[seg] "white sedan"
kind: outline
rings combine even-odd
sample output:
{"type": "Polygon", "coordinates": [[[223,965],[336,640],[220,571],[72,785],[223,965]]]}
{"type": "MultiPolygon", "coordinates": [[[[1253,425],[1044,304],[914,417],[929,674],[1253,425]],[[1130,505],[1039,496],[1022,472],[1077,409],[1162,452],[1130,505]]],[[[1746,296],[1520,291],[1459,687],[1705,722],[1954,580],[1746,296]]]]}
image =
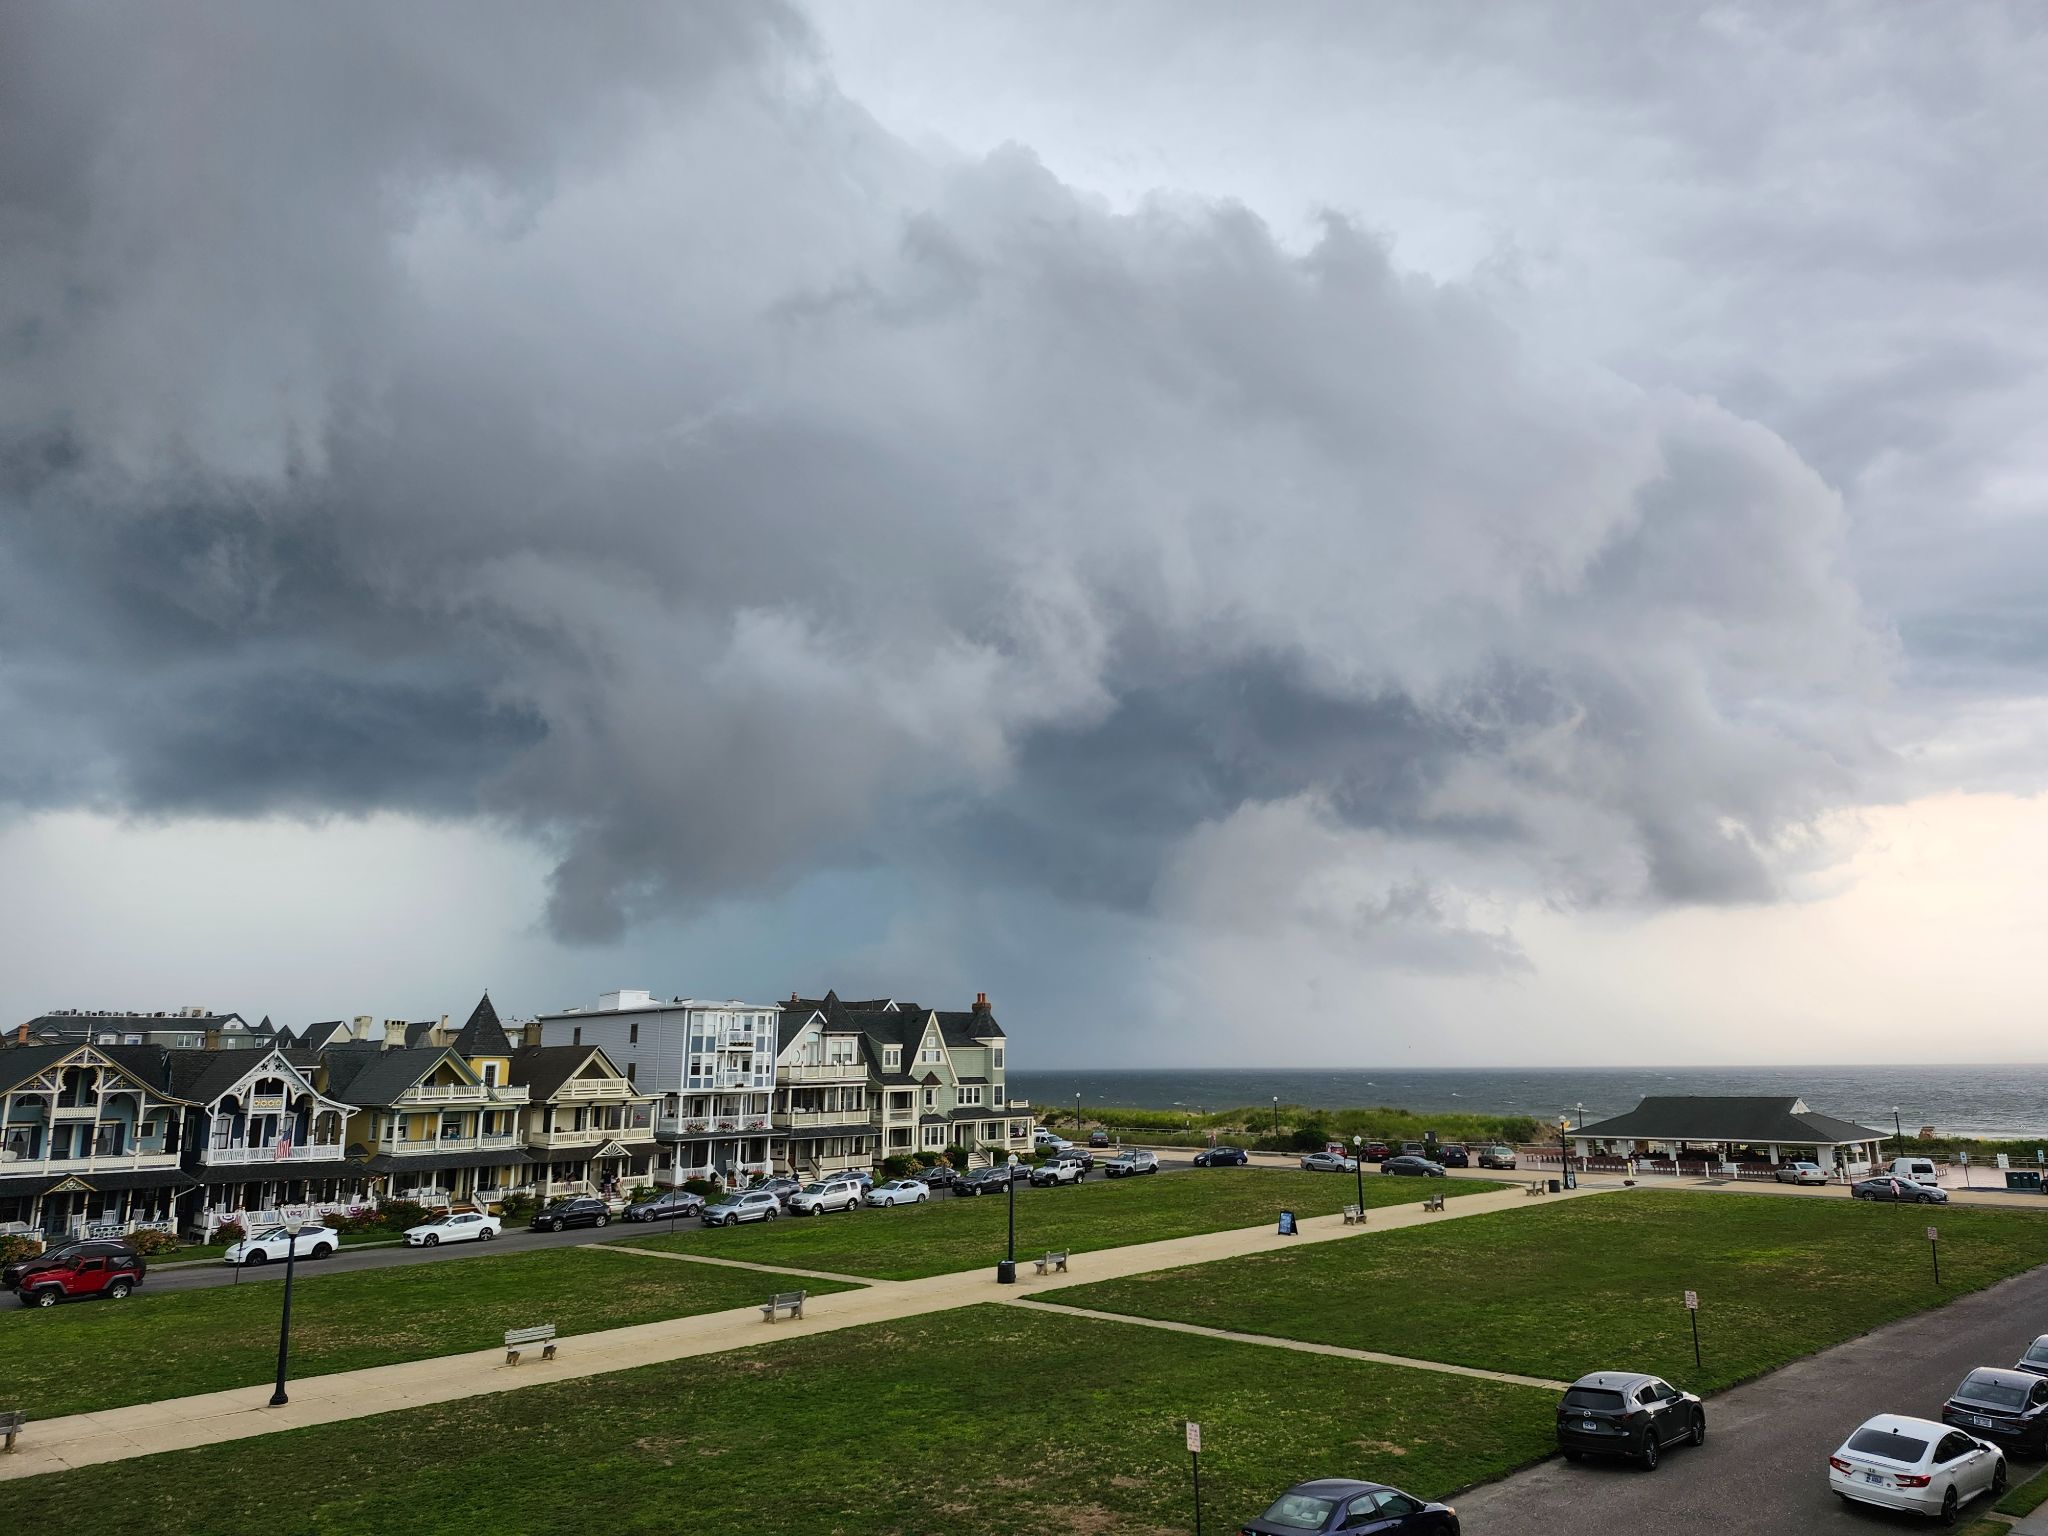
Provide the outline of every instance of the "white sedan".
{"type": "Polygon", "coordinates": [[[867,1204],[874,1206],[892,1206],[907,1203],[923,1203],[929,1200],[929,1188],[921,1182],[911,1179],[899,1179],[879,1185],[867,1194],[867,1204]]]}
{"type": "Polygon", "coordinates": [[[445,1215],[408,1229],[402,1234],[408,1246],[435,1246],[443,1243],[492,1240],[502,1232],[500,1218],[474,1212],[458,1212],[445,1215]]]}
{"type": "Polygon", "coordinates": [[[1828,1172],[1812,1161],[1795,1161],[1780,1164],[1774,1173],[1777,1182],[1804,1185],[1825,1185],[1829,1180],[1828,1172]]]}
{"type": "Polygon", "coordinates": [[[282,1225],[265,1228],[226,1248],[222,1257],[228,1265],[261,1264],[272,1261],[283,1262],[289,1255],[298,1258],[320,1258],[334,1252],[339,1242],[337,1233],[322,1225],[303,1227],[294,1238],[282,1225]]]}
{"type": "Polygon", "coordinates": [[[2000,1496],[2006,1486],[2007,1472],[2003,1455],[1992,1445],[1941,1423],[1896,1415],[1881,1415],[1867,1420],[1829,1459],[1831,1489],[1843,1499],[1953,1521],[1960,1506],[1981,1494],[2000,1496]]]}

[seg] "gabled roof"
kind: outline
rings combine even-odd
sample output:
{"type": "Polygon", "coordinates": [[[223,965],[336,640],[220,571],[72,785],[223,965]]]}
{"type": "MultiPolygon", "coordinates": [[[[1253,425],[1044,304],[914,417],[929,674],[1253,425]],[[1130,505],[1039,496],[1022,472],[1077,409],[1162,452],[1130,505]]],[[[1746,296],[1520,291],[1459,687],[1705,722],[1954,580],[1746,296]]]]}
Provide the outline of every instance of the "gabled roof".
{"type": "Polygon", "coordinates": [[[76,1051],[77,1045],[34,1044],[12,1047],[0,1052],[0,1092],[12,1088],[37,1076],[76,1051]]]}
{"type": "Polygon", "coordinates": [[[123,1046],[94,1044],[82,1041],[73,1043],[19,1046],[0,1051],[0,1092],[13,1087],[45,1071],[89,1052],[103,1058],[152,1094],[171,1100],[185,1097],[171,1088],[167,1058],[171,1053],[163,1047],[140,1045],[123,1046]]]}
{"type": "Polygon", "coordinates": [[[277,1049],[173,1049],[166,1052],[170,1091],[178,1096],[202,1104],[213,1102],[245,1078],[254,1074],[275,1054],[306,1075],[306,1067],[292,1058],[296,1053],[277,1049]]]}
{"type": "Polygon", "coordinates": [[[434,1071],[443,1061],[453,1062],[471,1081],[475,1078],[459,1055],[448,1047],[381,1049],[366,1044],[329,1051],[326,1056],[330,1071],[329,1096],[359,1107],[386,1106],[434,1071]],[[351,1068],[344,1083],[334,1070],[339,1062],[351,1068]]]}
{"type": "Polygon", "coordinates": [[[973,1047],[983,1039],[1003,1039],[1004,1032],[990,1011],[969,1009],[962,1011],[940,1011],[935,1014],[948,1047],[973,1047]]]}
{"type": "Polygon", "coordinates": [[[340,1019],[307,1024],[298,1034],[299,1043],[312,1049],[324,1049],[334,1045],[352,1042],[349,1023],[340,1019]]]}
{"type": "Polygon", "coordinates": [[[598,1045],[569,1045],[523,1047],[511,1053],[510,1082],[529,1087],[529,1101],[537,1103],[554,1097],[564,1084],[576,1077],[593,1057],[600,1058],[613,1076],[624,1082],[624,1077],[598,1045]]]}
{"type": "Polygon", "coordinates": [[[486,991],[453,1043],[453,1049],[465,1058],[484,1057],[506,1057],[512,1055],[512,1046],[504,1031],[495,1009],[486,991]]]}
{"type": "Polygon", "coordinates": [[[434,1020],[408,1022],[405,1027],[404,1044],[409,1047],[416,1047],[430,1042],[428,1038],[439,1022],[434,1020]]]}
{"type": "Polygon", "coordinates": [[[1574,1138],[1794,1144],[1836,1144],[1880,1140],[1889,1134],[1815,1112],[1797,1097],[1652,1096],[1644,1098],[1634,1110],[1569,1132],[1574,1138]]]}

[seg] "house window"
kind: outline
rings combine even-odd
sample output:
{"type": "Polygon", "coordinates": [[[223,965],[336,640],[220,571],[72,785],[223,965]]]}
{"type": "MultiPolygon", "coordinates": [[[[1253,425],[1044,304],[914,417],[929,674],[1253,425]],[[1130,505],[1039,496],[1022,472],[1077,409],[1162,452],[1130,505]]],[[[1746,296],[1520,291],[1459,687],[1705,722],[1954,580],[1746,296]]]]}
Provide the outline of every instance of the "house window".
{"type": "Polygon", "coordinates": [[[639,1034],[640,1028],[639,1024],[636,1020],[629,1025],[629,1044],[637,1044],[639,1041],[639,1034]]]}
{"type": "Polygon", "coordinates": [[[898,1070],[900,1066],[900,1047],[894,1046],[887,1046],[884,1052],[884,1066],[886,1070],[898,1070]]]}
{"type": "Polygon", "coordinates": [[[992,1084],[990,1091],[990,1103],[992,1107],[1002,1107],[1005,1099],[1004,1088],[1002,1084],[992,1084]]]}
{"type": "Polygon", "coordinates": [[[1003,1047],[999,1045],[992,1048],[992,1064],[994,1068],[1001,1069],[1003,1065],[1004,1055],[1003,1047]]]}
{"type": "Polygon", "coordinates": [[[929,1111],[936,1108],[936,1090],[928,1087],[924,1092],[924,1108],[929,1111]]]}
{"type": "Polygon", "coordinates": [[[636,1084],[636,1075],[637,1063],[633,1062],[628,1062],[625,1069],[626,1078],[630,1086],[636,1084]]]}
{"type": "Polygon", "coordinates": [[[582,1045],[582,1030],[580,1026],[574,1026],[572,1036],[572,1044],[577,1045],[582,1045]]]}
{"type": "Polygon", "coordinates": [[[495,1062],[485,1062],[482,1068],[482,1078],[485,1085],[493,1087],[498,1086],[499,1076],[499,1064],[495,1062]]]}

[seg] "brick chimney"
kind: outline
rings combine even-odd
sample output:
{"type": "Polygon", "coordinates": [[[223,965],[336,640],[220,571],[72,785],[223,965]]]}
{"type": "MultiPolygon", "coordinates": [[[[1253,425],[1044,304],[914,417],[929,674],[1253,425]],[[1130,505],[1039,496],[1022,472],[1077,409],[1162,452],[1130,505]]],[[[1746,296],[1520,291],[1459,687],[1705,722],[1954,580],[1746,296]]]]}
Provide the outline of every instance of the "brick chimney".
{"type": "Polygon", "coordinates": [[[972,1012],[979,1014],[986,1014],[991,1011],[986,992],[978,992],[976,998],[972,1012]]]}

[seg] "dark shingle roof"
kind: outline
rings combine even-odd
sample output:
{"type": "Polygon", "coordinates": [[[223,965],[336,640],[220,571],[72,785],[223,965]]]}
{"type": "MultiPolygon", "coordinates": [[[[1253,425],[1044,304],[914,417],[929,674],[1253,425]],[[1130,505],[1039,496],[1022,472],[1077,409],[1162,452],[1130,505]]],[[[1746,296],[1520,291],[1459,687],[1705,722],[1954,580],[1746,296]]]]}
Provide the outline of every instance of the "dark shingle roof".
{"type": "Polygon", "coordinates": [[[1003,1039],[1005,1034],[990,1012],[969,1009],[964,1011],[939,1011],[936,1015],[948,1047],[976,1045],[981,1038],[1003,1039]]]}
{"type": "Polygon", "coordinates": [[[567,1045],[523,1047],[511,1054],[510,1082],[528,1087],[530,1102],[539,1102],[551,1098],[593,1057],[602,1057],[609,1066],[611,1060],[595,1045],[567,1045]]]}
{"type": "Polygon", "coordinates": [[[432,1072],[441,1061],[455,1056],[448,1048],[434,1047],[385,1050],[358,1047],[329,1052],[327,1058],[330,1068],[329,1096],[359,1107],[387,1105],[432,1072]],[[355,1066],[344,1085],[338,1082],[333,1073],[336,1056],[355,1066]]]}
{"type": "Polygon", "coordinates": [[[511,1056],[512,1047],[487,992],[480,999],[468,1020],[453,1042],[453,1049],[466,1058],[511,1056]]]}
{"type": "Polygon", "coordinates": [[[1885,1133],[1811,1111],[1796,1097],[1653,1096],[1644,1098],[1634,1110],[1571,1132],[1574,1137],[1663,1141],[1735,1142],[1754,1144],[1835,1144],[1883,1139],[1885,1133]]]}
{"type": "Polygon", "coordinates": [[[200,1103],[209,1103],[230,1089],[269,1053],[250,1049],[229,1049],[215,1050],[181,1049],[168,1052],[170,1089],[179,1096],[200,1103]]]}
{"type": "Polygon", "coordinates": [[[0,1090],[11,1088],[37,1075],[74,1052],[77,1046],[50,1044],[35,1044],[23,1046],[14,1046],[0,1052],[0,1090]]]}
{"type": "Polygon", "coordinates": [[[313,1049],[321,1049],[350,1041],[349,1025],[346,1021],[334,1020],[308,1024],[297,1036],[300,1043],[313,1049]]]}

